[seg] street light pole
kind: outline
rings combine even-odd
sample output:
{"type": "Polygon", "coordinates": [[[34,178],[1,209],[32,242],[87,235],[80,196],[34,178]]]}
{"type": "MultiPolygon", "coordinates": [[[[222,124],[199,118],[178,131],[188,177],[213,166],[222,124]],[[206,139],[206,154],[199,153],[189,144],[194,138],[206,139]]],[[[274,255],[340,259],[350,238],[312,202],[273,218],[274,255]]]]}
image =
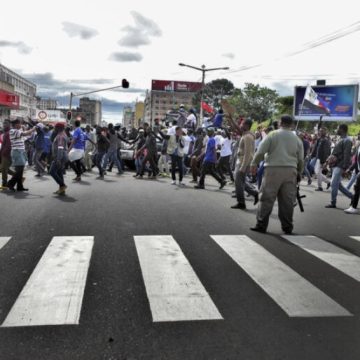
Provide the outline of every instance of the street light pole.
{"type": "Polygon", "coordinates": [[[207,71],[224,70],[229,70],[229,67],[228,67],[208,68],[204,65],[201,66],[201,68],[186,64],[182,63],[177,64],[180,66],[188,67],[202,72],[202,82],[201,91],[200,110],[200,121],[202,124],[203,118],[203,111],[202,106],[203,98],[205,83],[205,74],[207,71]]]}

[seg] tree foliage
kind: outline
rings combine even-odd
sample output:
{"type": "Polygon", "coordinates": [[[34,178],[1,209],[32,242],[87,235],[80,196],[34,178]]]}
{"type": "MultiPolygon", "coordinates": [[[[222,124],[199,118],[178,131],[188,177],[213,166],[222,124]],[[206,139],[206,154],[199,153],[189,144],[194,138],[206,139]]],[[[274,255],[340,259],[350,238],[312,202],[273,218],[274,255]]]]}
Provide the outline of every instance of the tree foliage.
{"type": "Polygon", "coordinates": [[[286,114],[292,114],[293,112],[293,110],[294,96],[282,96],[284,97],[279,97],[277,98],[275,106],[276,106],[276,110],[277,114],[281,115],[286,114]]]}
{"type": "Polygon", "coordinates": [[[246,83],[244,89],[236,89],[233,95],[229,98],[229,102],[236,108],[238,115],[246,117],[249,117],[258,122],[271,118],[275,110],[276,101],[278,97],[278,95],[276,91],[266,87],[262,87],[258,84],[246,83]]]}
{"type": "MultiPolygon", "coordinates": [[[[220,103],[221,99],[226,98],[230,96],[234,93],[235,88],[232,82],[226,79],[217,79],[207,83],[204,87],[203,101],[216,108],[220,107],[220,103]]],[[[200,107],[201,91],[196,93],[193,99],[193,106],[200,107]]]]}

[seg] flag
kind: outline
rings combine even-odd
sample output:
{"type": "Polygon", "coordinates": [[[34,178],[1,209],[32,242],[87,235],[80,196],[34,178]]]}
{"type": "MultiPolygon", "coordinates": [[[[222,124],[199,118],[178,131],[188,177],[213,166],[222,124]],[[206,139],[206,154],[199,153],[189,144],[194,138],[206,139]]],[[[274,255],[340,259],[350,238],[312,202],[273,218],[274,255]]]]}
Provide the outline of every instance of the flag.
{"type": "Polygon", "coordinates": [[[213,113],[214,111],[214,110],[211,106],[204,102],[201,102],[201,105],[202,109],[209,113],[213,113]]]}
{"type": "Polygon", "coordinates": [[[328,106],[328,103],[323,100],[314,90],[310,85],[308,85],[305,92],[304,100],[304,104],[316,110],[319,110],[323,112],[328,115],[330,115],[330,110],[328,106]]]}

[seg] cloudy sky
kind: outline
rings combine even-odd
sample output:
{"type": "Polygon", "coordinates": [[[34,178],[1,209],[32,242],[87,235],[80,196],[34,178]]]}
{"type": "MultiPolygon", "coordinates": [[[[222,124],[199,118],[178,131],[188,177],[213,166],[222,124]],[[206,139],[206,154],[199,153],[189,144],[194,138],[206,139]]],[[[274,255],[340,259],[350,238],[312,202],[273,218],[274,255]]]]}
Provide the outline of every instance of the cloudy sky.
{"type": "Polygon", "coordinates": [[[118,85],[126,77],[130,83],[130,89],[103,92],[93,97],[102,100],[105,120],[121,121],[121,104],[144,98],[145,91],[150,88],[151,79],[161,79],[201,81],[201,72],[178,66],[179,61],[196,66],[218,67],[229,66],[231,71],[207,72],[207,82],[224,76],[240,88],[247,82],[258,83],[278,90],[281,95],[292,95],[294,85],[305,85],[313,82],[318,78],[325,78],[328,84],[355,83],[360,81],[358,50],[360,42],[360,16],[358,0],[346,0],[329,2],[306,0],[294,2],[278,0],[237,1],[191,0],[173,1],[149,0],[105,0],[99,1],[71,0],[17,0],[16,2],[4,1],[1,5],[0,38],[0,63],[22,74],[37,84],[38,94],[44,97],[57,97],[62,105],[67,105],[70,91],[81,92],[118,85]]]}

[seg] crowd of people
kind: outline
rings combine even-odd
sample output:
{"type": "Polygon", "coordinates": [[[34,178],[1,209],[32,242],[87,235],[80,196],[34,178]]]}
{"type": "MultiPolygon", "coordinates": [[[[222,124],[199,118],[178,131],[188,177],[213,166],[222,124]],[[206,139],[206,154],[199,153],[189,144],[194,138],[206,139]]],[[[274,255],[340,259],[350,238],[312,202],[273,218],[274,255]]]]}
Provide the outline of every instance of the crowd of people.
{"type": "Polygon", "coordinates": [[[327,208],[336,208],[338,190],[351,200],[350,207],[344,211],[351,214],[357,214],[360,188],[360,134],[355,138],[349,138],[347,124],[340,124],[334,137],[320,124],[312,134],[295,130],[292,116],[282,116],[280,122],[275,121],[267,128],[258,127],[254,133],[252,119],[234,119],[220,109],[210,122],[208,118],[202,127],[196,128],[197,120],[194,112],[190,112],[188,117],[179,125],[175,119],[167,126],[156,120],[152,126],[145,122],[140,128],[127,131],[119,125],[98,126],[81,128],[81,123],[78,119],[71,128],[64,123],[47,126],[41,123],[23,122],[18,119],[11,121],[5,120],[0,134],[2,189],[9,192],[26,191],[24,172],[26,165],[33,167],[38,178],[50,173],[58,187],[54,194],[65,195],[67,188],[63,174],[71,168],[75,174],[73,181],[81,183],[83,173],[92,171],[95,166],[98,171],[98,178],[102,179],[115,165],[120,176],[125,170],[121,155],[123,143],[134,150],[135,179],[143,179],[146,172],[149,179],[155,179],[159,176],[171,176],[172,185],[185,186],[184,175],[191,175],[194,188],[200,190],[205,188],[206,176],[210,175],[219,183],[219,189],[223,189],[227,184],[236,186],[232,194],[236,200],[233,209],[246,209],[245,196],[253,196],[255,206],[259,202],[255,231],[265,232],[274,202],[278,200],[280,222],[285,233],[291,233],[293,228],[293,208],[296,201],[296,187],[301,178],[306,178],[309,185],[316,179],[317,183],[316,191],[323,191],[331,187],[331,198],[327,208]],[[344,176],[349,176],[350,180],[346,187],[341,183],[344,176]],[[224,127],[224,117],[228,120],[224,127]]]}

